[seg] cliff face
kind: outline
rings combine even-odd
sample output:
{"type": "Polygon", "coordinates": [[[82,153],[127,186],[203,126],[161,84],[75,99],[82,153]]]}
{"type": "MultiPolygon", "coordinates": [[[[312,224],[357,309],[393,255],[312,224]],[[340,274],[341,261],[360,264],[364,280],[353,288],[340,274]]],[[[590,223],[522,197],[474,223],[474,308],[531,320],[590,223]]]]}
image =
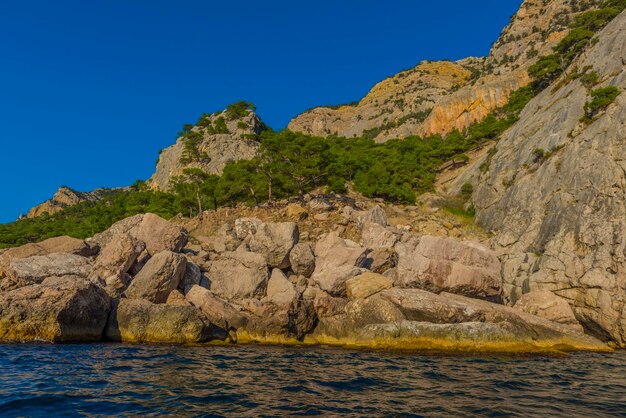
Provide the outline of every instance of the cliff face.
{"type": "Polygon", "coordinates": [[[482,66],[484,59],[469,59],[458,62],[447,61],[433,62],[424,61],[414,68],[401,72],[378,83],[357,105],[346,105],[335,108],[319,107],[304,113],[290,122],[288,129],[317,136],[326,136],[332,134],[348,137],[366,135],[379,140],[409,135],[424,121],[435,105],[443,96],[448,95],[469,81],[473,73],[477,72],[482,66]]]}
{"type": "Polygon", "coordinates": [[[470,58],[456,62],[425,62],[410,70],[404,71],[379,83],[355,106],[342,106],[336,109],[325,107],[315,108],[294,118],[288,126],[289,130],[323,136],[331,134],[348,137],[366,135],[379,141],[418,134],[446,133],[454,129],[463,129],[473,122],[483,118],[494,109],[506,104],[511,92],[529,83],[527,68],[535,62],[537,57],[548,53],[565,35],[568,22],[582,8],[594,7],[597,1],[582,2],[566,0],[525,0],[492,48],[487,58],[470,58]]]}
{"type": "Polygon", "coordinates": [[[477,221],[495,234],[494,246],[502,256],[505,296],[511,304],[529,290],[548,290],[567,299],[573,307],[576,316],[587,329],[621,344],[626,344],[626,97],[623,93],[592,121],[581,122],[592,89],[616,85],[622,92],[626,87],[626,70],[623,59],[626,49],[626,13],[622,13],[597,36],[598,42],[589,47],[553,86],[545,90],[527,105],[518,123],[505,133],[497,145],[495,154],[485,155],[457,179],[451,189],[458,188],[463,181],[478,179],[473,196],[473,202],[477,210],[477,221]],[[599,84],[590,88],[571,76],[575,71],[586,68],[599,74],[599,84]],[[482,162],[488,169],[482,174],[477,168],[482,162]]]}
{"type": "Polygon", "coordinates": [[[28,218],[32,218],[47,214],[51,215],[57,213],[66,208],[81,203],[88,201],[96,201],[101,199],[105,194],[109,193],[114,189],[105,189],[107,188],[96,189],[90,192],[78,192],[66,186],[61,186],[57,191],[52,198],[31,209],[26,216],[28,218]]]}
{"type": "Polygon", "coordinates": [[[151,187],[168,192],[173,178],[181,175],[185,168],[198,168],[210,174],[220,174],[227,162],[254,158],[259,144],[254,137],[264,129],[264,125],[258,116],[253,111],[248,110],[246,116],[229,117],[226,111],[207,116],[203,119],[209,122],[204,126],[197,124],[190,131],[200,134],[197,149],[199,153],[204,154],[203,158],[192,161],[185,161],[185,139],[181,136],[175,144],[163,150],[160,154],[155,173],[147,182],[151,187]],[[225,128],[219,129],[219,120],[223,121],[225,128]]]}

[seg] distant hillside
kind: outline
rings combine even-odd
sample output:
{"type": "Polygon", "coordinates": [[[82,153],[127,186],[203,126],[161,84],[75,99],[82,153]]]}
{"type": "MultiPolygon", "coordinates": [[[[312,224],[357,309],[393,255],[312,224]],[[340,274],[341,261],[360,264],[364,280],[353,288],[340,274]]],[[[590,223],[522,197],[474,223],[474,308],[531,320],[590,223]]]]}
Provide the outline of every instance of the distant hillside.
{"type": "Polygon", "coordinates": [[[465,129],[473,122],[482,120],[493,110],[506,104],[511,93],[531,82],[526,70],[542,55],[548,54],[569,31],[568,24],[582,11],[596,8],[603,1],[553,0],[525,0],[497,41],[486,58],[469,58],[456,62],[443,61],[437,62],[426,61],[409,70],[403,71],[378,83],[358,104],[345,106],[315,108],[295,117],[288,125],[289,130],[318,136],[335,135],[348,137],[365,136],[381,141],[413,135],[427,135],[465,129]]]}

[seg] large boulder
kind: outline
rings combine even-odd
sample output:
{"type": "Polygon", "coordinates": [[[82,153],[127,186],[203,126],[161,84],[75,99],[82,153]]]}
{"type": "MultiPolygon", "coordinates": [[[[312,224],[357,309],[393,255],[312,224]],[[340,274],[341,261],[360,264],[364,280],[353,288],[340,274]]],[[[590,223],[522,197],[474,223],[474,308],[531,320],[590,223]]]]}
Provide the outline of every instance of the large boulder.
{"type": "Polygon", "coordinates": [[[395,267],[397,263],[397,255],[393,248],[379,248],[374,250],[368,254],[368,261],[367,268],[373,272],[382,274],[387,272],[391,269],[395,267]]]}
{"type": "Polygon", "coordinates": [[[312,276],[313,283],[334,297],[346,297],[346,282],[352,278],[367,272],[367,269],[348,265],[343,265],[314,272],[312,276]]]}
{"type": "Polygon", "coordinates": [[[191,305],[183,306],[160,304],[154,304],[145,300],[120,299],[115,303],[106,327],[106,337],[112,341],[121,342],[174,343],[180,344],[205,342],[213,337],[214,331],[213,327],[207,320],[203,318],[199,310],[191,305]]]}
{"type": "Polygon", "coordinates": [[[438,295],[424,290],[391,288],[365,299],[359,299],[349,302],[345,309],[345,314],[321,318],[318,326],[309,338],[308,342],[388,348],[448,350],[464,351],[539,352],[548,352],[574,350],[611,351],[606,345],[592,337],[575,331],[571,328],[512,308],[482,300],[445,293],[438,295]]]}
{"type": "Polygon", "coordinates": [[[183,255],[174,253],[170,251],[162,251],[152,257],[135,277],[128,288],[125,293],[127,298],[134,299],[142,299],[150,301],[154,303],[165,303],[170,293],[177,288],[185,272],[187,261],[183,255]]]}
{"type": "Polygon", "coordinates": [[[137,215],[127,218],[116,223],[107,230],[93,237],[90,242],[98,245],[103,248],[118,235],[126,233],[139,240],[145,243],[147,252],[151,255],[164,251],[180,252],[184,247],[188,241],[188,234],[186,230],[179,226],[175,225],[156,215],[148,213],[144,215],[137,215]]]}
{"type": "Polygon", "coordinates": [[[575,330],[570,326],[548,320],[521,310],[477,299],[446,293],[438,295],[419,289],[403,289],[393,288],[381,292],[381,297],[395,304],[403,313],[408,320],[442,323],[483,322],[498,324],[505,323],[515,328],[522,339],[527,340],[544,338],[549,339],[561,337],[569,337],[583,341],[591,342],[596,340],[582,335],[582,329],[575,330]]]}
{"type": "Polygon", "coordinates": [[[310,277],[315,268],[315,256],[312,248],[309,243],[297,243],[292,249],[289,256],[292,271],[296,274],[306,277],[310,277]]]}
{"type": "Polygon", "coordinates": [[[491,300],[496,300],[501,296],[502,282],[500,275],[500,263],[495,253],[482,245],[471,241],[462,242],[447,238],[430,236],[423,236],[420,238],[414,237],[397,244],[395,248],[398,255],[395,286],[407,288],[419,288],[435,292],[447,292],[491,300]]]}
{"type": "Polygon", "coordinates": [[[180,252],[184,247],[188,240],[188,234],[182,227],[175,225],[156,215],[147,212],[144,216],[142,221],[134,232],[135,237],[144,242],[145,242],[147,251],[151,255],[164,251],[180,252]]]}
{"type": "Polygon", "coordinates": [[[293,301],[297,294],[293,284],[290,282],[282,271],[278,269],[273,269],[272,273],[269,279],[267,287],[267,301],[278,306],[289,306],[293,301]]]}
{"type": "Polygon", "coordinates": [[[315,248],[316,263],[315,272],[340,266],[348,266],[365,267],[367,258],[368,250],[353,243],[342,239],[335,230],[323,237],[317,242],[315,248]]]}
{"type": "Polygon", "coordinates": [[[130,281],[131,277],[127,274],[140,255],[145,249],[145,244],[127,233],[114,236],[108,244],[101,251],[95,261],[90,277],[106,282],[106,290],[111,296],[118,297],[123,293],[130,281]]]}
{"type": "Polygon", "coordinates": [[[315,248],[315,270],[311,278],[319,287],[334,296],[344,296],[346,291],[345,287],[345,283],[349,278],[354,277],[365,271],[363,270],[368,264],[368,250],[355,244],[342,239],[337,232],[331,232],[318,241],[315,248]]]}
{"type": "Polygon", "coordinates": [[[92,246],[82,240],[66,236],[62,236],[52,238],[36,243],[31,243],[18,247],[5,249],[0,254],[0,276],[2,268],[8,266],[13,259],[27,258],[33,256],[40,256],[52,253],[67,253],[87,257],[95,255],[98,250],[98,246],[92,246]]]}
{"type": "Polygon", "coordinates": [[[374,273],[365,273],[347,280],[346,283],[347,297],[351,300],[367,298],[383,290],[391,288],[393,286],[393,282],[385,276],[374,273]]]}
{"type": "Polygon", "coordinates": [[[45,255],[22,258],[17,258],[12,260],[7,267],[3,268],[3,275],[0,276],[0,291],[8,291],[29,285],[41,283],[45,278],[49,277],[76,276],[86,278],[90,273],[92,266],[89,259],[75,254],[59,253],[53,253],[45,255]]]}
{"type": "Polygon", "coordinates": [[[72,276],[50,277],[41,283],[20,288],[0,295],[0,341],[9,342],[43,341],[56,342],[87,342],[100,340],[111,308],[111,300],[104,290],[84,278],[72,276]]]}
{"type": "Polygon", "coordinates": [[[225,252],[211,261],[207,276],[209,282],[210,290],[215,294],[221,297],[229,300],[259,297],[263,297],[266,290],[268,278],[268,270],[264,256],[256,253],[241,251],[234,252],[225,252]]]}
{"type": "Polygon", "coordinates": [[[345,308],[348,302],[348,300],[344,298],[330,296],[330,294],[318,288],[312,287],[308,287],[303,294],[303,299],[312,301],[318,318],[330,317],[345,313],[345,308]]]}
{"type": "Polygon", "coordinates": [[[571,307],[565,299],[560,297],[549,291],[532,291],[523,295],[517,302],[514,307],[528,313],[542,317],[555,322],[570,326],[578,331],[582,332],[583,328],[577,320],[571,307]]]}
{"type": "Polygon", "coordinates": [[[292,222],[284,222],[280,223],[266,223],[258,225],[254,234],[250,240],[249,245],[251,251],[264,255],[267,263],[272,268],[276,268],[285,269],[290,267],[289,253],[299,239],[299,232],[297,224],[292,222]]]}
{"type": "Polygon", "coordinates": [[[274,343],[289,340],[302,340],[308,333],[314,329],[317,323],[317,315],[313,302],[298,296],[289,305],[279,306],[272,303],[250,303],[248,306],[252,313],[244,329],[238,331],[237,335],[239,339],[243,340],[274,343]]]}
{"type": "Polygon", "coordinates": [[[244,326],[247,322],[247,316],[237,309],[232,305],[216,296],[209,290],[197,285],[191,287],[185,296],[186,300],[201,311],[204,316],[213,324],[225,330],[235,330],[244,326]]]}
{"type": "Polygon", "coordinates": [[[400,237],[398,234],[391,231],[378,223],[369,222],[364,224],[361,235],[361,245],[367,248],[374,249],[386,249],[393,248],[395,244],[399,241],[400,237]]]}

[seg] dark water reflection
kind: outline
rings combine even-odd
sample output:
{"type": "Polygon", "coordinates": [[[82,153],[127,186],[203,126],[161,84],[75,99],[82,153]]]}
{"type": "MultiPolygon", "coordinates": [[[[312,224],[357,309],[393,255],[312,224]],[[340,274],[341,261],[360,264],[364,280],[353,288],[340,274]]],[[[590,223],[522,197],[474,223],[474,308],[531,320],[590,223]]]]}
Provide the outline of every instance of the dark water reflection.
{"type": "Polygon", "coordinates": [[[0,416],[74,416],[78,414],[89,416],[119,415],[228,416],[322,415],[401,416],[626,416],[626,353],[606,354],[575,354],[565,358],[481,356],[436,356],[305,348],[258,347],[247,346],[206,347],[103,345],[0,345],[0,416]]]}

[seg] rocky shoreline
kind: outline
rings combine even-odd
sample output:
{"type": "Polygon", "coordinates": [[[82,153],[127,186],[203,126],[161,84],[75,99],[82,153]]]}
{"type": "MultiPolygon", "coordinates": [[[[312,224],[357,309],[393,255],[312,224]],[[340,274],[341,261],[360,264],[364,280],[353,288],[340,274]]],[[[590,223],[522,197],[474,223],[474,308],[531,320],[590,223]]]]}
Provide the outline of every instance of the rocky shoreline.
{"type": "Polygon", "coordinates": [[[389,225],[386,211],[377,205],[368,210],[347,205],[339,210],[343,224],[358,232],[358,242],[342,237],[343,227],[315,236],[301,237],[298,222],[308,216],[307,208],[293,203],[284,209],[295,222],[265,222],[256,218],[241,218],[221,224],[210,236],[191,236],[184,227],[151,214],[137,215],[114,224],[110,229],[85,241],[67,237],[61,237],[0,251],[0,342],[48,342],[61,343],[101,341],[180,344],[219,343],[304,344],[389,349],[521,353],[571,351],[575,350],[612,351],[608,345],[584,333],[567,302],[549,292],[529,292],[513,307],[503,306],[501,268],[497,255],[480,243],[412,232],[389,225]]]}

